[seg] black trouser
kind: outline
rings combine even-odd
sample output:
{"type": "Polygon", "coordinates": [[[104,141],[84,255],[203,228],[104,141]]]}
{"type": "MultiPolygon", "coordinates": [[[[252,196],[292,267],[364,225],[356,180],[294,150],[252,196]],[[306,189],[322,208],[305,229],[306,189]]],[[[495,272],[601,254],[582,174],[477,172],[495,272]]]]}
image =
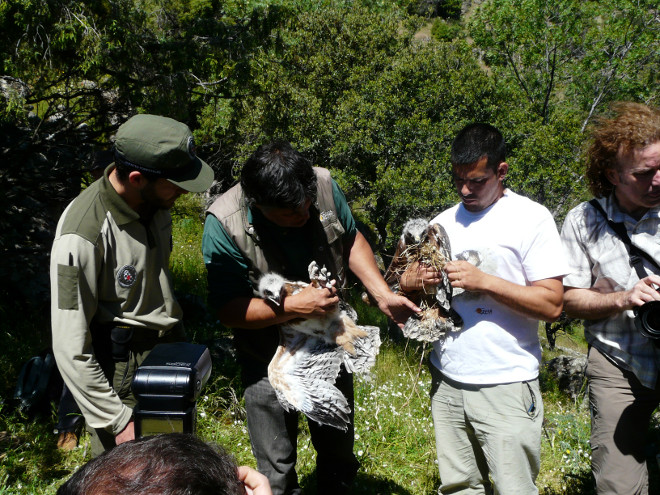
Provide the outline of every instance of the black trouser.
{"type": "Polygon", "coordinates": [[[58,417],[58,422],[56,426],[57,433],[68,432],[75,432],[79,425],[83,420],[82,414],[79,408],[66,384],[63,384],[62,392],[59,400],[57,413],[58,417]]]}
{"type": "MultiPolygon", "coordinates": [[[[295,467],[297,456],[298,413],[284,411],[266,375],[258,379],[245,380],[245,398],[248,426],[253,452],[257,461],[258,470],[268,477],[274,495],[286,495],[302,493],[299,487],[295,467]]],[[[350,493],[351,486],[359,467],[359,463],[353,453],[354,434],[353,413],[351,411],[351,422],[346,432],[308,420],[312,442],[317,453],[316,469],[318,490],[319,495],[333,495],[350,493]]],[[[335,385],[345,396],[352,411],[354,406],[353,377],[342,368],[335,385]]]]}

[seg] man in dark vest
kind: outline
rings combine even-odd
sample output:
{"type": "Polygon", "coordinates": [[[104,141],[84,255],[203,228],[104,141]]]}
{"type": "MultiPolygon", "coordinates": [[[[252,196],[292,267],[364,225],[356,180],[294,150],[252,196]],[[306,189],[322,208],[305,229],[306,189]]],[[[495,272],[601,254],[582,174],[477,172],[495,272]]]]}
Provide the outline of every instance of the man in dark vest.
{"type": "MultiPolygon", "coordinates": [[[[235,343],[242,369],[249,434],[259,471],[268,476],[274,495],[301,493],[295,472],[298,415],[282,408],[267,378],[267,367],[278,345],[278,324],[294,319],[324,316],[338,304],[339,296],[335,287],[320,290],[310,286],[295,295],[287,296],[279,307],[257,296],[259,276],[268,272],[277,272],[289,280],[308,280],[308,263],[314,261],[330,270],[340,288],[346,283],[346,266],[358,277],[380,309],[401,326],[412,312],[419,310],[412,302],[391,292],[381,275],[368,242],[358,231],[344,195],[325,169],[312,167],[309,161],[284,141],[259,147],[243,166],[240,183],[218,198],[208,210],[202,246],[208,274],[209,305],[216,310],[221,323],[235,329],[235,343]]],[[[346,432],[309,421],[310,432],[317,455],[317,481],[319,494],[348,493],[359,465],[353,453],[354,430],[352,423],[346,432]]],[[[353,377],[342,370],[335,384],[345,395],[353,409],[353,377]]]]}

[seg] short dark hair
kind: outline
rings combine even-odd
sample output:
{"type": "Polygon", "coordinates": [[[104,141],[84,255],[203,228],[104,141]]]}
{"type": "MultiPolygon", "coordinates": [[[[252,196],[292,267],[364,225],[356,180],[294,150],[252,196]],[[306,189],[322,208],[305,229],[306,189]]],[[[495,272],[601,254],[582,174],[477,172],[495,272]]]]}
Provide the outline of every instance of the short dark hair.
{"type": "Polygon", "coordinates": [[[245,163],[241,172],[241,186],[250,204],[256,204],[262,206],[294,209],[298,208],[308,200],[315,201],[317,193],[316,178],[311,162],[297,151],[293,149],[289,143],[284,141],[277,141],[259,147],[245,163]]]}
{"type": "Polygon", "coordinates": [[[138,170],[137,168],[133,167],[118,156],[116,152],[114,154],[114,163],[116,171],[117,177],[119,181],[123,183],[127,181],[130,173],[133,171],[137,171],[150,182],[156,181],[159,177],[155,174],[151,174],[142,170],[138,170]]]}
{"type": "Polygon", "coordinates": [[[485,156],[487,156],[487,166],[495,171],[500,163],[505,161],[506,153],[506,144],[500,131],[492,125],[484,123],[474,123],[466,126],[461,130],[452,142],[450,160],[454,166],[469,165],[475,163],[485,156]]]}
{"type": "Polygon", "coordinates": [[[71,478],[57,490],[57,495],[215,495],[219,494],[236,495],[246,493],[243,484],[238,478],[237,466],[233,458],[218,446],[210,446],[191,434],[172,433],[147,437],[123,443],[93,459],[73,474],[71,478]]]}

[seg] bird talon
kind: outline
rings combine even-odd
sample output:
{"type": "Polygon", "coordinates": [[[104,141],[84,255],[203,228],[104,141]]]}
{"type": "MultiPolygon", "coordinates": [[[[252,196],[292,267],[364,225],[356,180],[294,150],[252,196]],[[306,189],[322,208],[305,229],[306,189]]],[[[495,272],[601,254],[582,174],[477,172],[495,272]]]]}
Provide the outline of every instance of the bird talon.
{"type": "Polygon", "coordinates": [[[311,281],[312,281],[318,278],[319,268],[316,262],[317,261],[312,261],[308,266],[308,272],[310,280],[311,281]]]}

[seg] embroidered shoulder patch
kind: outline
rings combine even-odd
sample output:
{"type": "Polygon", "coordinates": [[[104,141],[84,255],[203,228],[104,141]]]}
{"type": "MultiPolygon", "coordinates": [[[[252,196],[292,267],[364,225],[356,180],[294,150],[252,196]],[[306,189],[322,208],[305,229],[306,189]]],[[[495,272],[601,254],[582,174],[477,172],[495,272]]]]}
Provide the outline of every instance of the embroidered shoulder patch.
{"type": "Polygon", "coordinates": [[[137,278],[137,272],[134,266],[130,265],[125,265],[119,269],[117,273],[117,279],[120,286],[124,288],[128,288],[134,285],[137,278]]]}

